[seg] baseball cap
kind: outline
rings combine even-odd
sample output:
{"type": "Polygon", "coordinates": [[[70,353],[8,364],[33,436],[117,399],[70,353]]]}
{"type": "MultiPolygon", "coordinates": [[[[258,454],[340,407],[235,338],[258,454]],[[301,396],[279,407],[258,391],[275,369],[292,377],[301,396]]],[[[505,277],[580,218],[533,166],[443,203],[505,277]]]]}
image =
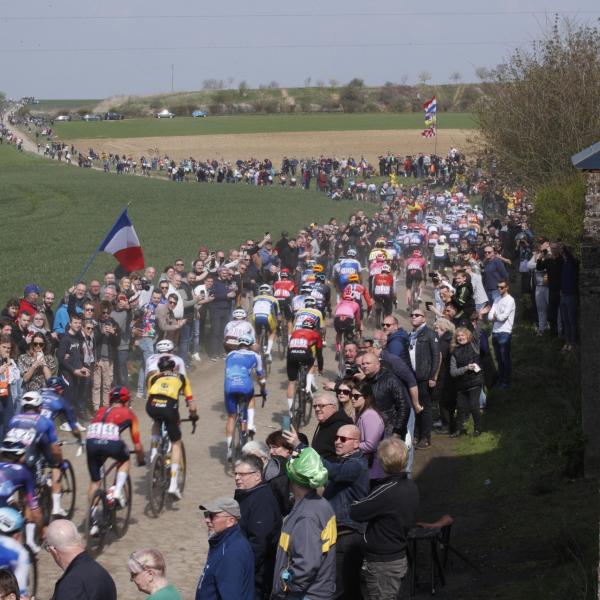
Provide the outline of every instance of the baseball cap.
{"type": "Polygon", "coordinates": [[[31,293],[35,293],[40,294],[42,290],[41,289],[38,285],[34,283],[29,283],[31,284],[26,285],[24,289],[24,296],[26,296],[31,293]]]}
{"type": "Polygon", "coordinates": [[[203,511],[207,511],[212,513],[225,512],[238,519],[242,518],[238,502],[232,498],[223,496],[199,505],[199,509],[203,511]]]}

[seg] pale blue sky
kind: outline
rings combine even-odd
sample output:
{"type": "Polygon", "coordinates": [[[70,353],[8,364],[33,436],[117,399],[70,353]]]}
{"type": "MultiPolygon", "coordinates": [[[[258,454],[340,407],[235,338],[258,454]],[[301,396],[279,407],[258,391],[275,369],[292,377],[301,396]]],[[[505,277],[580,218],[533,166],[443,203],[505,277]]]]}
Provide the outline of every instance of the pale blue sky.
{"type": "Polygon", "coordinates": [[[516,46],[527,46],[547,29],[556,10],[569,10],[568,16],[581,23],[597,23],[600,11],[597,0],[572,0],[569,4],[555,0],[509,0],[492,3],[479,0],[433,1],[418,4],[391,0],[363,1],[353,0],[308,0],[295,4],[272,0],[250,3],[243,0],[226,0],[208,7],[206,2],[151,0],[108,0],[87,3],[80,0],[24,0],[0,3],[0,89],[12,97],[31,95],[42,98],[102,98],[117,94],[147,94],[171,89],[171,63],[174,67],[174,87],[176,91],[200,89],[204,79],[234,79],[233,86],[245,79],[252,87],[275,80],[282,86],[303,86],[305,79],[346,82],[355,76],[374,86],[389,81],[415,83],[419,72],[427,69],[433,76],[432,82],[447,82],[452,72],[459,71],[464,81],[475,81],[475,67],[493,67],[516,46]]]}

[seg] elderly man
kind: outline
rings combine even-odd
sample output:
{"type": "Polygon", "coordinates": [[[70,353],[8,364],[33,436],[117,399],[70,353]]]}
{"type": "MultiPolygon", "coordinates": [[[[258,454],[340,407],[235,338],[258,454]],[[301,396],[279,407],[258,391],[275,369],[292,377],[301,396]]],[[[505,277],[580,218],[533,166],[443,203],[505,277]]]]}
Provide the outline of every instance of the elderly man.
{"type": "MultiPolygon", "coordinates": [[[[314,409],[318,424],[312,439],[311,447],[323,458],[329,460],[336,460],[335,438],[338,430],[341,425],[352,424],[352,420],[343,410],[339,408],[338,402],[333,394],[325,393],[317,396],[314,402],[314,409]]],[[[290,433],[284,432],[284,436],[290,433]]]]}
{"type": "Polygon", "coordinates": [[[329,503],[317,494],[316,489],[324,485],[328,478],[328,474],[318,454],[311,448],[304,448],[295,452],[286,464],[286,468],[295,500],[294,507],[283,523],[276,558],[272,600],[285,600],[310,598],[310,600],[332,600],[335,589],[335,548],[337,536],[336,520],[335,515],[329,503]]]}
{"type": "Polygon", "coordinates": [[[117,596],[116,586],[110,574],[85,551],[85,546],[73,522],[65,519],[61,519],[51,522],[46,531],[46,538],[43,546],[52,556],[56,563],[64,572],[60,579],[56,582],[53,595],[51,600],[71,600],[75,599],[88,600],[116,600],[117,596]]]}
{"type": "Polygon", "coordinates": [[[204,517],[209,534],[209,550],[203,573],[199,581],[195,597],[196,600],[255,600],[254,583],[254,559],[252,550],[238,523],[241,518],[240,506],[236,500],[225,497],[219,497],[198,507],[204,512],[204,517]]]}
{"type": "Polygon", "coordinates": [[[378,458],[386,475],[371,492],[367,497],[352,504],[349,509],[349,517],[358,522],[366,522],[367,526],[364,538],[366,542],[365,551],[366,569],[363,570],[367,594],[365,600],[396,600],[400,590],[401,580],[407,573],[406,540],[407,531],[415,525],[419,501],[418,489],[415,483],[407,477],[405,470],[408,458],[408,449],[403,442],[395,438],[382,440],[378,449],[378,458]]]}
{"type": "Polygon", "coordinates": [[[352,503],[365,497],[369,491],[369,469],[367,459],[359,448],[360,438],[360,430],[354,425],[343,425],[338,429],[335,440],[337,462],[322,461],[328,472],[328,482],[322,496],[328,500],[336,516],[338,536],[336,546],[336,590],[333,598],[348,600],[360,600],[360,575],[363,558],[363,537],[365,526],[352,520],[349,515],[349,508],[352,503]]]}
{"type": "Polygon", "coordinates": [[[251,545],[254,556],[254,572],[255,594],[257,599],[267,598],[271,591],[276,545],[281,526],[281,512],[269,484],[263,481],[263,464],[261,459],[252,455],[246,455],[235,463],[234,474],[236,489],[234,497],[240,507],[241,516],[240,527],[251,545]]]}
{"type": "Polygon", "coordinates": [[[169,584],[166,575],[166,565],[165,560],[162,554],[159,550],[152,548],[142,548],[132,553],[127,562],[131,581],[136,585],[139,591],[146,593],[150,595],[148,600],[182,600],[182,597],[173,585],[169,584]]]}
{"type": "Polygon", "coordinates": [[[416,376],[419,393],[419,404],[424,408],[417,416],[416,420],[419,440],[415,447],[419,449],[428,449],[431,445],[432,414],[431,393],[436,384],[438,370],[441,358],[437,337],[434,331],[427,326],[425,315],[422,309],[418,308],[413,310],[410,316],[413,330],[410,335],[409,353],[412,366],[416,376]]]}

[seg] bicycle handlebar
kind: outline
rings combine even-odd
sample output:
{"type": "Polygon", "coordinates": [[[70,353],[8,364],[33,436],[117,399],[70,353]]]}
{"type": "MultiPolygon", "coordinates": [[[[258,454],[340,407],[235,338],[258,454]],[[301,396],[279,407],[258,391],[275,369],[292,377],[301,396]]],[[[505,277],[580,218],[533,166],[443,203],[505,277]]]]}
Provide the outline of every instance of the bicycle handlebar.
{"type": "Polygon", "coordinates": [[[196,430],[197,422],[197,420],[193,420],[189,418],[185,419],[181,419],[180,422],[180,423],[187,422],[192,422],[192,434],[194,434],[196,430]]]}

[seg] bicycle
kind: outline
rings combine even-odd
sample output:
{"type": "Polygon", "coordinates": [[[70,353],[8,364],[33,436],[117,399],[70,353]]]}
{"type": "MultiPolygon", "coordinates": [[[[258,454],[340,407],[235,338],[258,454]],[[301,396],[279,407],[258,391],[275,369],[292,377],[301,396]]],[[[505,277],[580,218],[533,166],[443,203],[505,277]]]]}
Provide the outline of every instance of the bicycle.
{"type": "Polygon", "coordinates": [[[128,474],[123,490],[125,499],[125,506],[121,506],[117,498],[109,498],[107,484],[109,477],[114,473],[114,479],[116,483],[118,461],[113,461],[108,470],[102,469],[102,481],[101,486],[93,495],[87,512],[84,531],[87,551],[93,556],[98,556],[104,547],[106,538],[109,532],[113,531],[118,539],[123,538],[128,529],[130,520],[132,495],[131,480],[128,474]],[[94,526],[98,529],[92,533],[94,526]]]}
{"type": "Polygon", "coordinates": [[[411,283],[410,298],[410,311],[417,309],[419,305],[419,283],[413,279],[411,283]]]}
{"type": "MultiPolygon", "coordinates": [[[[236,407],[237,407],[231,444],[228,450],[230,451],[232,466],[241,456],[241,450],[246,443],[253,439],[254,432],[249,430],[247,426],[248,404],[251,399],[243,394],[237,395],[236,407]]],[[[263,408],[267,398],[261,394],[254,394],[253,397],[263,396],[263,402],[263,408]]]]}
{"type": "MultiPolygon", "coordinates": [[[[151,463],[148,475],[148,506],[153,517],[157,518],[164,508],[168,496],[167,492],[169,485],[171,474],[171,451],[172,445],[166,430],[165,422],[161,422],[160,439],[156,454],[151,463]]],[[[181,444],[181,458],[178,473],[178,488],[182,493],[185,487],[186,475],[186,458],[185,447],[182,439],[181,444]]],[[[192,421],[192,434],[194,434],[196,429],[196,422],[189,419],[181,419],[180,423],[192,421]]]]}
{"type": "Polygon", "coordinates": [[[296,384],[291,412],[291,422],[295,429],[299,430],[302,425],[307,425],[310,421],[313,401],[312,394],[306,390],[307,382],[308,367],[304,364],[300,364],[298,372],[298,379],[296,384]]]}
{"type": "Polygon", "coordinates": [[[258,344],[263,367],[265,373],[265,377],[269,377],[271,370],[271,362],[269,359],[267,351],[268,345],[268,334],[266,328],[266,326],[262,325],[258,334],[258,344]]]}
{"type": "Polygon", "coordinates": [[[284,318],[280,315],[278,315],[276,335],[277,347],[279,355],[281,359],[285,359],[287,353],[288,343],[287,323],[284,318]]]}

